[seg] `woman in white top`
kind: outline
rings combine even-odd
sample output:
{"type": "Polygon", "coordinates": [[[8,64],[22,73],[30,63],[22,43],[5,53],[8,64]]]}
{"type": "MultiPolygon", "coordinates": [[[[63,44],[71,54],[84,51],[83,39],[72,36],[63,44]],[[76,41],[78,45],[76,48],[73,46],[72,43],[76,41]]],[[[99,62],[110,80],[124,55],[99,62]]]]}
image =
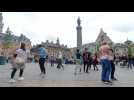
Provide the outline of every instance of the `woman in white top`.
{"type": "Polygon", "coordinates": [[[60,69],[62,66],[63,70],[64,68],[62,64],[62,53],[60,52],[59,51],[58,62],[57,68],[60,69]]]}
{"type": "Polygon", "coordinates": [[[22,80],[25,79],[21,76],[23,76],[23,73],[25,66],[27,58],[26,53],[25,44],[23,43],[22,42],[20,48],[16,50],[14,54],[11,62],[12,66],[11,80],[8,82],[15,82],[14,77],[17,70],[20,69],[19,78],[18,80],[22,80]]]}

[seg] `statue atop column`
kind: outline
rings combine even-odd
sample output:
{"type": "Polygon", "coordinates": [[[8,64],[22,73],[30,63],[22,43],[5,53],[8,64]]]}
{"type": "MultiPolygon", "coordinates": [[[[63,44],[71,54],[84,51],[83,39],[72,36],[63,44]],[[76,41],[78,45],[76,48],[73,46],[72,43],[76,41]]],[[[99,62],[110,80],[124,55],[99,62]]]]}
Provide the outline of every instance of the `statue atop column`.
{"type": "Polygon", "coordinates": [[[1,12],[0,15],[0,33],[4,32],[3,31],[3,25],[4,27],[3,21],[3,17],[1,12]]]}
{"type": "Polygon", "coordinates": [[[58,37],[57,39],[57,44],[59,45],[60,44],[59,39],[58,37]]]}
{"type": "Polygon", "coordinates": [[[77,22],[78,26],[80,26],[81,22],[80,17],[78,17],[77,22]]]}

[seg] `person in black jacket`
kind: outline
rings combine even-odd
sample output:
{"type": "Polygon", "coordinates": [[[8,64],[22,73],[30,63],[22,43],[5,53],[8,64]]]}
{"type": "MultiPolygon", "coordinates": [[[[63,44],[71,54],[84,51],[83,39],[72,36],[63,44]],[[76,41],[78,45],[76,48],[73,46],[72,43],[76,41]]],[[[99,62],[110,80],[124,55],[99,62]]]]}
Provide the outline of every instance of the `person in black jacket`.
{"type": "Polygon", "coordinates": [[[87,50],[87,48],[85,48],[85,52],[84,50],[82,57],[83,57],[84,71],[86,73],[88,73],[89,64],[88,60],[89,54],[87,50]]]}
{"type": "Polygon", "coordinates": [[[112,49],[110,49],[110,60],[109,58],[111,65],[111,80],[117,80],[114,75],[115,71],[115,67],[114,60],[115,62],[115,57],[114,53],[112,49]]]}
{"type": "Polygon", "coordinates": [[[91,53],[89,52],[88,51],[88,56],[87,67],[86,72],[87,74],[90,69],[91,69],[92,61],[91,53]]]}
{"type": "Polygon", "coordinates": [[[97,63],[98,65],[97,53],[95,53],[93,57],[92,62],[94,69],[95,70],[96,69],[98,71],[97,63]]]}

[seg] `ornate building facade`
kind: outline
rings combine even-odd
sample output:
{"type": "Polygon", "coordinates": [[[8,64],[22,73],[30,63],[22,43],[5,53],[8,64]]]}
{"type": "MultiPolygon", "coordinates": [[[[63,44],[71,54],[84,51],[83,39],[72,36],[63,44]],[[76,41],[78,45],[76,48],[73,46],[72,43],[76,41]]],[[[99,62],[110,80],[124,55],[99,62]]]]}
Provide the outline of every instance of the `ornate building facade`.
{"type": "Polygon", "coordinates": [[[77,22],[78,23],[77,30],[77,47],[71,48],[70,51],[71,49],[71,54],[74,55],[76,51],[76,49],[80,47],[78,44],[82,44],[82,48],[81,46],[80,50],[82,53],[84,49],[87,48],[88,48],[89,51],[93,53],[92,54],[96,53],[98,50],[102,42],[102,41],[106,41],[114,51],[116,53],[114,54],[121,55],[127,55],[128,51],[128,46],[131,46],[133,56],[134,54],[134,43],[132,41],[128,40],[127,40],[123,43],[114,43],[107,34],[108,33],[105,33],[101,27],[100,32],[95,42],[84,44],[81,43],[83,42],[80,42],[82,38],[82,33],[80,29],[81,29],[81,27],[78,31],[78,26],[82,27],[80,25],[80,19],[78,19],[77,22]]]}
{"type": "MultiPolygon", "coordinates": [[[[10,47],[6,49],[6,52],[4,48],[3,42],[5,41],[4,38],[6,34],[6,33],[2,33],[3,29],[3,24],[4,26],[3,21],[2,13],[0,13],[0,55],[2,55],[5,51],[6,53],[7,57],[10,53],[13,53],[11,52],[15,50],[15,49],[20,47],[20,43],[22,42],[26,44],[26,45],[27,50],[31,51],[30,50],[32,46],[31,47],[31,43],[30,39],[28,39],[25,35],[21,34],[20,36],[16,36],[12,34],[11,35],[11,46],[10,47]]],[[[8,27],[6,32],[9,32],[9,30],[11,34],[13,32],[10,31],[9,27],[8,27]]]]}
{"type": "MultiPolygon", "coordinates": [[[[48,39],[46,42],[42,42],[41,45],[46,49],[49,56],[54,56],[56,59],[58,57],[59,51],[61,51],[63,55],[63,57],[70,58],[71,58],[71,54],[70,49],[66,46],[68,45],[62,45],[64,44],[60,45],[59,38],[58,38],[56,43],[52,42],[54,41],[49,42],[48,39]]],[[[37,52],[38,46],[37,44],[36,46],[34,46],[31,50],[31,52],[34,52],[32,53],[37,52]]]]}
{"type": "MultiPolygon", "coordinates": [[[[8,53],[13,53],[11,52],[15,50],[15,49],[20,47],[20,43],[22,42],[26,44],[26,49],[29,50],[30,50],[32,46],[31,47],[31,42],[27,37],[22,34],[19,36],[12,35],[12,41],[10,42],[12,42],[10,47],[7,49],[6,50],[8,56],[8,53]]],[[[0,54],[2,55],[4,51],[3,40],[3,39],[5,35],[4,33],[0,33],[0,54]]]]}
{"type": "Polygon", "coordinates": [[[109,38],[110,37],[106,35],[108,34],[104,32],[102,28],[101,28],[100,32],[95,42],[86,44],[83,45],[82,50],[84,50],[84,48],[87,48],[93,53],[97,52],[97,47],[99,47],[102,41],[106,41],[111,47],[112,49],[113,47],[113,49],[115,53],[115,54],[124,55],[125,54],[126,55],[128,51],[128,45],[131,45],[132,52],[134,53],[134,43],[132,41],[128,40],[127,40],[123,43],[115,43],[109,38]]]}

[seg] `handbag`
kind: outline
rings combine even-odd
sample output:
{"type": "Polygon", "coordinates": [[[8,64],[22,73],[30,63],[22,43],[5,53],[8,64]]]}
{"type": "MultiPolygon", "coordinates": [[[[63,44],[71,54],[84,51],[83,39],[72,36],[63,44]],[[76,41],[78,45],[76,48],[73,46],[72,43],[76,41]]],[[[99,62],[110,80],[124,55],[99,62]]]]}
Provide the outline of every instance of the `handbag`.
{"type": "Polygon", "coordinates": [[[25,63],[25,60],[24,59],[20,57],[16,57],[14,61],[16,64],[21,64],[25,63]]]}

